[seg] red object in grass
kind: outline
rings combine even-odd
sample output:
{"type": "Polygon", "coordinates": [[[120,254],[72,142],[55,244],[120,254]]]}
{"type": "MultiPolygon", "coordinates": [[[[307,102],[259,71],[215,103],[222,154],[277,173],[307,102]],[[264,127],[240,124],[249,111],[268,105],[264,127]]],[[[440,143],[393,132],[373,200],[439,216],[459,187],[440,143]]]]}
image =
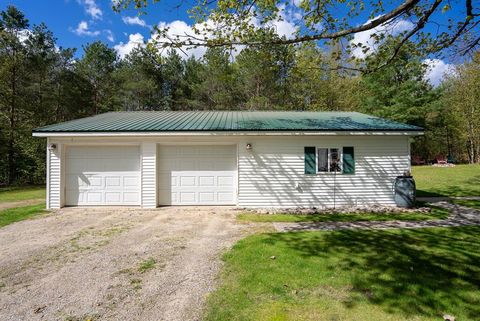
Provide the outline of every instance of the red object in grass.
{"type": "Polygon", "coordinates": [[[415,165],[425,165],[426,163],[424,159],[423,159],[419,156],[414,155],[413,157],[412,155],[412,164],[415,165]]]}
{"type": "Polygon", "coordinates": [[[447,164],[448,162],[446,157],[442,155],[437,155],[436,158],[437,164],[447,164]]]}

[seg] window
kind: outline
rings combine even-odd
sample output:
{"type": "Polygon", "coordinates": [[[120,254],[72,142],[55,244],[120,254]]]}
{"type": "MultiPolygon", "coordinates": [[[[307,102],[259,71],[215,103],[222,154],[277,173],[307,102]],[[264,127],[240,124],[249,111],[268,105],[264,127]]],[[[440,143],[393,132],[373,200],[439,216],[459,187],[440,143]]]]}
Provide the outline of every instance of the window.
{"type": "Polygon", "coordinates": [[[333,148],[319,147],[320,148],[312,147],[305,147],[305,174],[330,173],[355,174],[355,168],[354,147],[333,148]]]}
{"type": "Polygon", "coordinates": [[[317,172],[341,172],[340,152],[338,148],[317,148],[317,172]]]}

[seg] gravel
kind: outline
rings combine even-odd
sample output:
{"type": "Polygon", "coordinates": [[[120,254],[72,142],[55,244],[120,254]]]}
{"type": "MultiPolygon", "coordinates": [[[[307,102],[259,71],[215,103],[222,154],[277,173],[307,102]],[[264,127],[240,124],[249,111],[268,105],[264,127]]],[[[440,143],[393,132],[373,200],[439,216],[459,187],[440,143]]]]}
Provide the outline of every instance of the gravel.
{"type": "Polygon", "coordinates": [[[19,222],[0,229],[0,320],[90,320],[200,320],[206,297],[215,287],[221,264],[220,255],[244,235],[248,226],[235,223],[235,209],[224,207],[166,207],[152,210],[117,208],[67,208],[36,219],[19,222]],[[139,268],[143,264],[149,269],[139,268]]]}
{"type": "Polygon", "coordinates": [[[327,215],[334,214],[351,213],[349,214],[362,213],[412,213],[417,212],[427,213],[431,211],[431,208],[427,207],[423,207],[405,208],[393,206],[372,205],[370,206],[349,206],[339,207],[335,209],[329,208],[302,207],[288,208],[247,208],[241,209],[245,212],[249,212],[261,214],[287,214],[300,215],[323,214],[327,215]]]}

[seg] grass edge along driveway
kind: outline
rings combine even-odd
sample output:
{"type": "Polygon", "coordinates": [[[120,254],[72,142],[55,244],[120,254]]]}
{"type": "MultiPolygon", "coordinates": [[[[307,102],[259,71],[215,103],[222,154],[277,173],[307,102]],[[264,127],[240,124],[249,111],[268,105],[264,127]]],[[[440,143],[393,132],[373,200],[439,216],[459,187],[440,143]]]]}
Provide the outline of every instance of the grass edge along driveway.
{"type": "Polygon", "coordinates": [[[369,212],[361,213],[346,213],[324,214],[263,214],[252,212],[244,212],[237,215],[237,219],[240,221],[253,222],[349,222],[372,221],[391,221],[395,220],[402,221],[420,221],[445,219],[450,215],[450,210],[434,206],[430,206],[432,210],[429,212],[396,212],[374,213],[369,212]]]}
{"type": "Polygon", "coordinates": [[[44,203],[40,204],[18,207],[5,209],[0,211],[0,228],[10,224],[35,217],[49,212],[45,208],[45,204],[44,203]]]}
{"type": "Polygon", "coordinates": [[[457,321],[475,320],[480,314],[480,227],[472,227],[377,230],[348,230],[329,232],[301,232],[257,234],[239,241],[224,257],[225,263],[221,276],[221,286],[209,296],[205,314],[205,321],[231,321],[344,320],[397,321],[404,320],[427,321],[442,320],[443,313],[455,316],[457,321]]]}

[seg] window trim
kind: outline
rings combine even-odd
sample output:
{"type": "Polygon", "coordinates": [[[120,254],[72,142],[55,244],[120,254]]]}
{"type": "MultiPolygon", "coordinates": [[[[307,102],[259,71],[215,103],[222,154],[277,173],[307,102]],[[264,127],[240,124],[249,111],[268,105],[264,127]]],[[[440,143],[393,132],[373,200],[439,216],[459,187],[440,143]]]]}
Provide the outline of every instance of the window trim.
{"type": "Polygon", "coordinates": [[[316,161],[316,174],[325,175],[329,175],[342,174],[343,176],[343,147],[335,146],[331,146],[327,147],[322,145],[323,146],[316,146],[315,163],[316,161]],[[328,171],[319,171],[318,165],[318,155],[319,149],[327,149],[327,165],[328,171]],[[340,171],[330,171],[331,153],[331,149],[337,149],[338,153],[339,163],[340,167],[340,171]]]}

